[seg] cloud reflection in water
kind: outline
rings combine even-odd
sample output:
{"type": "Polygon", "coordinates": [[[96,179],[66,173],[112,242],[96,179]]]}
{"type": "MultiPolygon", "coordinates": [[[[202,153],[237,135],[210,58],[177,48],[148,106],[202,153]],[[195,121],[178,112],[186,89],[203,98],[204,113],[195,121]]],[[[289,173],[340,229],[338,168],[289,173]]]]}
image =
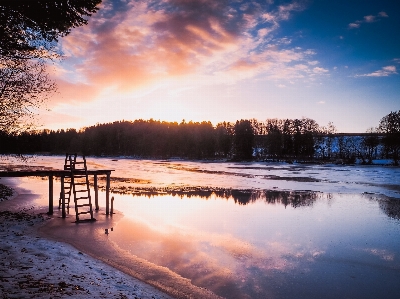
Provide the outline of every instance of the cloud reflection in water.
{"type": "Polygon", "coordinates": [[[320,193],[267,190],[260,191],[240,190],[223,190],[218,195],[201,193],[203,197],[186,192],[187,197],[175,192],[173,196],[157,196],[153,197],[135,196],[122,211],[131,211],[117,226],[110,238],[122,248],[155,264],[164,266],[186,278],[190,278],[193,284],[207,288],[228,298],[245,298],[252,293],[252,297],[269,293],[267,281],[273,278],[275,274],[289,272],[299,266],[301,260],[312,261],[324,252],[322,248],[316,248],[308,244],[304,245],[287,237],[284,232],[279,232],[273,224],[266,229],[269,233],[260,238],[254,235],[258,221],[264,222],[268,218],[258,212],[276,215],[285,211],[287,207],[294,208],[312,206],[316,199],[327,196],[320,193]]]}

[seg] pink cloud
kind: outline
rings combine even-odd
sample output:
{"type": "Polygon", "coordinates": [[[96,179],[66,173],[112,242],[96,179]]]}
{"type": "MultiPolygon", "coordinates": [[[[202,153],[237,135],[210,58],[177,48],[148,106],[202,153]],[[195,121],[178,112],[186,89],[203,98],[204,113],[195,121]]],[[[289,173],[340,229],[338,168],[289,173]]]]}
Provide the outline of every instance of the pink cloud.
{"type": "Polygon", "coordinates": [[[372,23],[378,21],[382,18],[387,18],[388,16],[386,12],[382,11],[375,16],[373,15],[368,15],[363,17],[363,20],[358,20],[354,22],[350,23],[349,22],[348,28],[351,29],[359,28],[360,27],[362,23],[372,23]]]}
{"type": "Polygon", "coordinates": [[[359,28],[360,26],[360,24],[356,23],[350,23],[349,26],[349,28],[359,28]]]}
{"type": "Polygon", "coordinates": [[[57,81],[57,95],[50,98],[48,103],[49,107],[55,106],[59,103],[66,102],[74,104],[85,102],[93,100],[98,94],[100,90],[96,86],[88,84],[80,83],[73,83],[59,79],[57,81]]]}
{"type": "Polygon", "coordinates": [[[395,66],[385,66],[387,67],[382,67],[382,69],[375,71],[374,72],[360,75],[356,75],[356,77],[386,77],[391,75],[398,74],[395,66]]]}
{"type": "Polygon", "coordinates": [[[368,23],[374,22],[376,19],[376,17],[372,15],[367,15],[369,16],[364,16],[364,21],[368,23]]]}
{"type": "Polygon", "coordinates": [[[224,78],[234,78],[228,72],[246,69],[246,73],[236,78],[251,77],[265,72],[265,77],[271,77],[272,71],[287,67],[291,77],[303,77],[293,73],[298,69],[288,65],[296,61],[303,61],[313,53],[289,48],[291,41],[287,39],[273,41],[271,33],[279,27],[279,23],[290,18],[293,12],[301,10],[302,6],[295,2],[271,10],[268,5],[251,2],[238,8],[227,1],[201,0],[196,1],[178,0],[144,1],[120,2],[104,1],[99,12],[91,17],[88,25],[77,29],[61,41],[66,57],[64,65],[66,71],[57,73],[60,80],[60,93],[66,101],[73,101],[79,98],[93,99],[104,88],[115,88],[120,91],[127,92],[171,78],[189,77],[196,74],[202,76],[212,83],[217,79],[212,77],[218,74],[220,82],[224,78]],[[83,90],[79,94],[74,90],[83,90]]]}

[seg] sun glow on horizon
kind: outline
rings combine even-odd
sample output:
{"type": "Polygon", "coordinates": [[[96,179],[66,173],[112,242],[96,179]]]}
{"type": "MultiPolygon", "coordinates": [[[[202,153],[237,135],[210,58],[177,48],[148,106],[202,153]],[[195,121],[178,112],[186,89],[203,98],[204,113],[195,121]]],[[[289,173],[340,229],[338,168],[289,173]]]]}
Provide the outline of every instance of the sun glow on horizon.
{"type": "MultiPolygon", "coordinates": [[[[88,25],[75,29],[60,41],[60,46],[65,55],[64,59],[56,65],[51,75],[59,86],[59,93],[50,100],[47,107],[50,111],[40,111],[40,121],[45,129],[80,128],[102,123],[126,120],[149,119],[179,123],[183,120],[197,122],[210,121],[215,125],[220,122],[234,122],[241,119],[256,119],[262,122],[269,118],[290,119],[306,117],[316,120],[321,126],[333,121],[339,132],[362,132],[377,125],[381,117],[392,111],[398,110],[400,55],[397,40],[385,35],[383,41],[377,27],[400,29],[395,13],[397,5],[383,0],[384,10],[370,4],[366,13],[355,10],[338,10],[335,19],[331,19],[330,7],[300,4],[295,1],[280,5],[270,4],[258,1],[240,3],[208,0],[200,1],[167,1],[144,0],[120,2],[112,0],[104,0],[100,10],[89,19],[88,25]],[[376,40],[382,43],[379,49],[373,46],[365,47],[362,31],[370,29],[367,41],[376,40]],[[357,28],[347,28],[350,23],[358,24],[357,28]],[[373,55],[385,49],[378,58],[373,55]],[[368,21],[372,16],[380,22],[368,21]],[[329,20],[331,26],[323,26],[329,20]],[[316,11],[324,7],[327,11],[316,11]]],[[[346,3],[339,1],[338,9],[346,3]]]]}

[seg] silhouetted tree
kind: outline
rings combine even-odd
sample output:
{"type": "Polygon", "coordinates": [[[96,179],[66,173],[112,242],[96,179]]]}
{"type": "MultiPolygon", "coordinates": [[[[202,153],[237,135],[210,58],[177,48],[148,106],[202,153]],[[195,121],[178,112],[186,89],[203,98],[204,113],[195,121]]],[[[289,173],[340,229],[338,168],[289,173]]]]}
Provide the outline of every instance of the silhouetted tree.
{"type": "Polygon", "coordinates": [[[318,129],[314,129],[317,131],[316,142],[316,149],[318,150],[319,154],[323,160],[326,159],[330,159],[332,158],[332,154],[336,131],[337,131],[336,128],[332,122],[329,122],[327,126],[326,127],[322,127],[318,129]]]}
{"type": "Polygon", "coordinates": [[[289,157],[293,156],[293,148],[292,129],[292,121],[288,119],[287,118],[284,122],[282,130],[283,138],[283,143],[282,154],[288,158],[289,157]]]}
{"type": "Polygon", "coordinates": [[[376,131],[374,128],[371,128],[367,130],[368,135],[362,137],[361,146],[362,146],[361,150],[363,154],[363,162],[364,160],[366,164],[372,164],[372,160],[377,157],[377,150],[380,143],[380,141],[376,131]],[[365,156],[366,162],[364,159],[365,156]]]}
{"type": "Polygon", "coordinates": [[[265,123],[267,133],[266,144],[267,152],[268,154],[271,158],[279,160],[282,156],[283,152],[283,133],[281,128],[281,124],[280,120],[276,119],[267,119],[266,124],[265,123]]]}
{"type": "Polygon", "coordinates": [[[387,156],[391,156],[393,160],[395,165],[399,165],[400,145],[400,110],[396,112],[391,112],[380,120],[378,131],[379,132],[384,134],[383,142],[387,156]]]}
{"type": "Polygon", "coordinates": [[[234,127],[234,147],[235,159],[244,160],[251,160],[253,155],[254,137],[254,133],[253,128],[249,120],[241,120],[237,121],[234,127]]]}
{"type": "Polygon", "coordinates": [[[216,130],[216,150],[217,156],[219,156],[228,157],[230,154],[232,149],[233,137],[233,126],[231,123],[227,122],[222,122],[224,123],[218,123],[215,130],[216,130]]]}
{"type": "Polygon", "coordinates": [[[58,38],[66,35],[70,32],[72,28],[87,24],[87,17],[98,10],[97,6],[102,0],[81,0],[77,1],[65,0],[1,0],[0,5],[0,55],[7,57],[20,57],[22,52],[24,57],[33,58],[38,58],[44,55],[43,50],[51,50],[58,38]]]}

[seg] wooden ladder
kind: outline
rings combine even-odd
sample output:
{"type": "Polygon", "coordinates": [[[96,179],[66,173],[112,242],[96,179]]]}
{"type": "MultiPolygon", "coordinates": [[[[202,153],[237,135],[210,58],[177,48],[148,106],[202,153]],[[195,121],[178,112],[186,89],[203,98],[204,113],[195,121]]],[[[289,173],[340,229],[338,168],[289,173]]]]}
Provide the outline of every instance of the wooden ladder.
{"type": "MultiPolygon", "coordinates": [[[[71,171],[71,173],[70,174],[65,176],[64,179],[64,190],[65,202],[67,205],[68,210],[70,208],[69,207],[72,191],[72,170],[74,166],[73,165],[73,161],[76,161],[76,154],[68,154],[67,152],[65,159],[64,170],[68,170],[71,171]]],[[[60,192],[59,207],[60,210],[62,203],[62,196],[60,192]]]]}
{"type": "Polygon", "coordinates": [[[71,169],[71,180],[72,190],[74,197],[75,208],[76,218],[76,222],[89,221],[93,221],[97,220],[93,217],[93,211],[90,192],[90,188],[87,170],[86,158],[83,155],[82,161],[77,161],[77,154],[67,156],[71,169]],[[89,215],[89,218],[80,219],[80,215],[89,215]]]}

